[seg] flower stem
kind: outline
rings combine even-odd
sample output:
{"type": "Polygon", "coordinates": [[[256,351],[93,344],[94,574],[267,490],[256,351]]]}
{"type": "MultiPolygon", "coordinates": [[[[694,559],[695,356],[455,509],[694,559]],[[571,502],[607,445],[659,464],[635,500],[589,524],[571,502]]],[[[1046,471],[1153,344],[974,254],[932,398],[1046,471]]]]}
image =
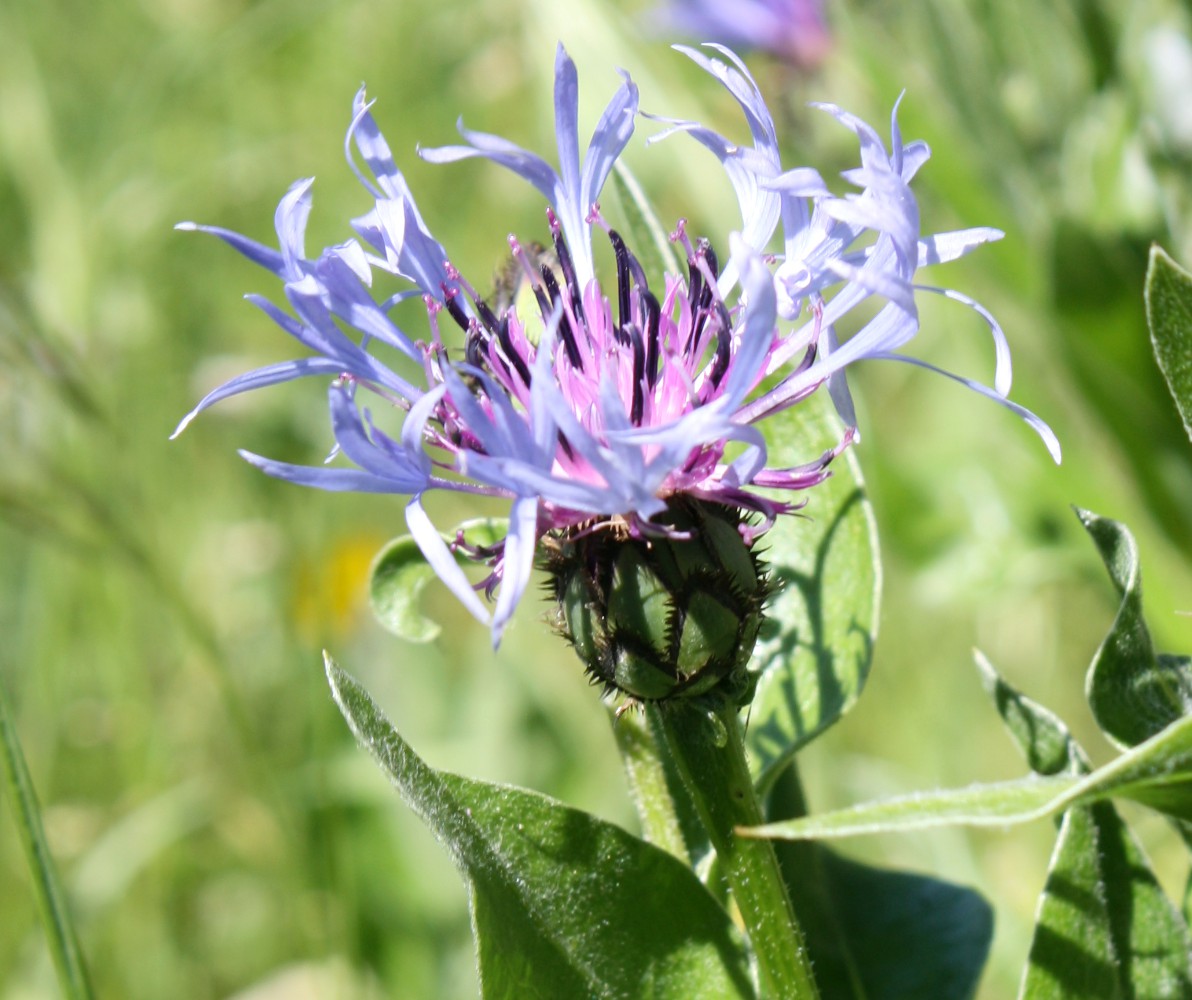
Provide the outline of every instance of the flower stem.
{"type": "Polygon", "coordinates": [[[695,803],[750,938],[757,961],[763,995],[774,1000],[815,1000],[819,997],[802,934],[770,841],[737,837],[735,827],[758,825],[764,821],[748,769],[741,727],[736,708],[728,700],[717,706],[680,700],[647,706],[655,731],[659,733],[695,803]]]}
{"type": "Polygon", "coordinates": [[[640,820],[645,839],[690,865],[691,861],[677,809],[667,777],[665,759],[658,751],[657,744],[644,716],[634,712],[628,712],[612,721],[614,737],[623,760],[632,799],[640,820]]]}

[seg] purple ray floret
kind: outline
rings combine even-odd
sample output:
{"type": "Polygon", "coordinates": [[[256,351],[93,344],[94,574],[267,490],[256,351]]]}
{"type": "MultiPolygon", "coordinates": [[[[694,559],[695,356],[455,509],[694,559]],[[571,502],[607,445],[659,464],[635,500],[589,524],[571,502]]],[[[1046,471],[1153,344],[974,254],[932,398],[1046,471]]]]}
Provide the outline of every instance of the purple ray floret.
{"type": "Polygon", "coordinates": [[[679,221],[671,237],[687,263],[685,272],[648,275],[629,245],[601,214],[596,203],[639,118],[637,88],[625,74],[581,153],[577,70],[561,46],[554,65],[557,165],[498,136],[459,127],[465,144],[420,151],[429,162],[491,159],[527,180],[546,200],[550,263],[510,235],[513,262],[529,294],[505,304],[487,300],[461,275],[428,227],[361,90],[354,99],[346,155],[373,202],[352,224],[356,236],[308,258],[304,245],[312,181],[298,181],[275,212],[276,249],[221,228],[181,224],[212,233],[281,280],[286,309],[256,295],[249,298],[310,355],[256,369],[211,390],[179,425],[178,432],[208,406],[238,393],[315,375],[329,378],[329,411],[339,464],[299,466],[241,453],[268,475],[327,490],[395,493],[407,497],[406,524],[430,564],[473,615],[490,624],[495,645],[529,583],[539,542],[546,532],[616,530],[636,537],[665,535],[668,503],[679,495],[742,509],[741,532],[749,542],[800,503],[796,495],[826,479],[832,459],[858,437],[844,370],[856,360],[882,358],[934,367],[901,352],[918,331],[917,293],[940,294],[976,312],[993,335],[996,365],[993,388],[944,372],[1023,417],[1059,460],[1059,445],[1047,425],[1008,399],[1011,364],[1004,334],[989,312],[961,292],[917,283],[916,270],[960,257],[1002,233],[986,228],[923,236],[910,182],[930,154],[922,142],[904,144],[892,114],[889,148],[875,129],[834,105],[820,105],[859,142],[860,165],[842,175],[852,190],[836,196],[814,168],[783,166],[773,119],[746,66],[725,47],[679,48],[732,94],[745,117],[750,143],[738,144],[696,122],[647,116],[668,126],[653,139],[689,136],[717,158],[736,192],[741,219],[716,250],[679,221]],[[796,467],[771,468],[758,423],[822,390],[829,393],[845,426],[836,446],[796,467]],[[422,504],[426,494],[445,489],[508,501],[508,533],[501,544],[479,550],[439,532],[422,504]],[[413,335],[395,325],[390,309],[410,295],[422,296],[427,321],[413,335]],[[475,587],[457,563],[457,552],[485,561],[490,575],[475,587]],[[378,273],[407,283],[407,290],[379,300],[372,283],[378,273]],[[608,246],[609,267],[596,267],[597,238],[608,246]],[[872,299],[880,304],[854,323],[854,309],[872,299]],[[478,589],[496,600],[491,614],[478,589]]]}

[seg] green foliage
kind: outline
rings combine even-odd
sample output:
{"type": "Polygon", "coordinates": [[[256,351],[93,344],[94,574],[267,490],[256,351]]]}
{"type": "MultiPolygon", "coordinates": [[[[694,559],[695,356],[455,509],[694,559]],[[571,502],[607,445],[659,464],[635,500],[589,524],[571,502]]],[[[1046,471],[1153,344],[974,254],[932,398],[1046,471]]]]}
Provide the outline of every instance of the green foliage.
{"type": "MultiPolygon", "coordinates": [[[[1063,814],[1037,916],[1037,924],[1020,996],[1025,1000],[1071,997],[1180,997],[1192,990],[1191,939],[1183,919],[1164,895],[1147,858],[1111,803],[1105,801],[1070,808],[1063,814]]],[[[977,665],[1007,727],[1036,773],[1083,775],[1089,771],[1088,759],[1057,716],[1014,690],[980,654],[977,665]]],[[[1120,526],[1104,521],[1105,534],[1129,535],[1120,526]]],[[[1082,513],[1087,527],[1094,516],[1082,513]]],[[[1121,627],[1120,612],[1113,633],[1121,627]]]]}
{"type": "MultiPolygon", "coordinates": [[[[798,908],[823,996],[861,1000],[916,1000],[927,996],[937,1000],[965,1000],[972,996],[985,964],[993,934],[994,919],[992,907],[975,891],[929,876],[885,869],[853,861],[820,845],[809,845],[815,856],[816,891],[798,908]]],[[[807,888],[807,878],[796,883],[800,890],[807,888]]]]}
{"type": "Polygon", "coordinates": [[[45,835],[37,799],[9,710],[5,691],[0,684],[0,754],[14,820],[28,863],[43,927],[62,993],[69,1000],[89,1000],[93,995],[87,970],[67,899],[61,885],[45,835]]]}
{"type": "Polygon", "coordinates": [[[625,235],[636,253],[648,279],[657,282],[663,274],[676,274],[681,273],[674,247],[669,238],[668,231],[661,223],[639,181],[622,159],[615,162],[611,178],[612,189],[617,194],[625,221],[625,235]]]}
{"type": "Polygon", "coordinates": [[[1046,778],[1034,777],[956,790],[926,793],[770,825],[753,832],[757,835],[807,838],[905,830],[960,823],[971,825],[1005,825],[1033,820],[1112,797],[1131,798],[1181,820],[1192,820],[1192,717],[1186,697],[1186,657],[1155,658],[1142,616],[1137,552],[1129,532],[1117,523],[1081,510],[1078,514],[1099,548],[1123,601],[1110,631],[1090,666],[1087,685],[1091,702],[1106,733],[1130,748],[1108,764],[1090,773],[1087,759],[1058,718],[1008,686],[981,655],[977,663],[1000,714],[1035,771],[1046,778]],[[1153,733],[1148,740],[1133,738],[1140,733],[1153,733]]]}
{"type": "Polygon", "coordinates": [[[1174,398],[1186,431],[1192,439],[1192,274],[1179,266],[1160,247],[1154,246],[1151,251],[1146,279],[1146,300],[1147,318],[1155,357],[1174,398]]]}
{"type": "Polygon", "coordinates": [[[1077,514],[1096,545],[1122,601],[1106,639],[1094,657],[1087,679],[1088,700],[1103,731],[1122,746],[1134,746],[1192,712],[1192,657],[1156,654],[1143,615],[1139,556],[1134,539],[1124,525],[1079,509],[1077,514]]]}
{"type": "Polygon", "coordinates": [[[1061,719],[1008,684],[979,650],[974,657],[984,687],[992,699],[1004,725],[1020,749],[1033,773],[1046,776],[1065,774],[1074,776],[1087,774],[1090,768],[1087,758],[1061,719]]]}
{"type": "Polygon", "coordinates": [[[1036,928],[1020,997],[1024,1000],[1062,1000],[1066,998],[1129,1000],[1148,998],[1182,998],[1192,995],[1192,941],[1182,917],[1162,891],[1141,848],[1111,804],[1103,802],[1090,807],[1074,808],[1064,814],[1038,911],[1036,928]]]}
{"type": "MultiPolygon", "coordinates": [[[[441,632],[440,626],[422,614],[419,605],[420,597],[427,583],[436,578],[434,571],[426,561],[412,536],[402,535],[389,542],[375,557],[370,571],[369,584],[370,603],[377,620],[393,634],[410,642],[423,643],[433,641],[441,632]]],[[[456,531],[443,537],[446,542],[453,542],[460,531],[469,545],[488,547],[503,538],[506,522],[488,518],[465,521],[456,531]]],[[[466,564],[466,558],[457,554],[459,562],[466,564]]]]}
{"type": "MultiPolygon", "coordinates": [[[[747,737],[760,788],[766,788],[797,750],[833,724],[855,704],[868,675],[877,629],[881,576],[875,523],[855,456],[850,449],[834,461],[832,478],[814,489],[802,516],[780,518],[765,538],[764,555],[775,591],[750,666],[759,676],[747,737]]],[[[822,393],[763,424],[772,465],[807,462],[839,442],[842,430],[828,397],[822,393]]]]}
{"type": "Polygon", "coordinates": [[[536,793],[476,781],[432,770],[411,751],[365,691],[327,658],[327,672],[336,701],[360,743],[383,768],[407,804],[419,814],[448,849],[468,881],[477,941],[482,996],[489,1000],[568,997],[633,998],[753,997],[745,951],[730,919],[688,868],[671,856],[611,825],[536,793]]]}
{"type": "MultiPolygon", "coordinates": [[[[971,997],[984,967],[993,935],[993,911],[977,892],[917,873],[893,871],[852,860],[817,842],[777,841],[775,848],[805,935],[822,995],[835,1000],[908,1000],[929,996],[935,1000],[966,1000],[971,997]]],[[[801,812],[801,793],[793,767],[784,771],[770,794],[769,815],[801,812]]]]}
{"type": "MultiPolygon", "coordinates": [[[[1076,996],[1116,998],[1183,997],[1192,994],[1192,939],[1185,918],[1165,895],[1144,853],[1110,801],[1066,810],[1050,862],[1021,993],[1022,1000],[1044,1000],[1076,996]]],[[[1142,613],[1139,557],[1133,537],[1124,526],[1086,511],[1076,512],[1098,548],[1122,601],[1116,617],[1090,668],[1086,685],[1090,702],[1100,727],[1117,742],[1131,747],[1154,733],[1149,746],[1190,728],[1188,658],[1155,655],[1142,613]]],[[[1192,813],[1192,774],[1126,793],[1186,821],[1192,813]]],[[[1071,773],[1088,772],[1087,760],[1058,720],[1040,708],[1031,713],[1041,735],[1024,748],[1034,771],[1039,742],[1065,742],[1071,773]]],[[[1170,747],[1154,754],[1152,765],[1172,776],[1192,765],[1190,757],[1170,747]]]]}
{"type": "Polygon", "coordinates": [[[1142,613],[1139,561],[1133,538],[1122,524],[1078,510],[1122,599],[1119,611],[1089,670],[1087,688],[1095,715],[1108,736],[1128,748],[1109,764],[1094,770],[1064,723],[1054,714],[1012,688],[979,653],[976,661],[1002,720],[1035,773],[1025,779],[871,803],[830,814],[767,824],[750,835],[802,839],[914,830],[940,825],[1004,826],[1063,814],[1037,916],[1035,933],[1020,996],[1024,1000],[1077,997],[1129,1000],[1146,997],[1184,997],[1192,994],[1192,940],[1184,916],[1164,894],[1145,854],[1109,800],[1132,799],[1169,816],[1183,832],[1192,818],[1192,729],[1186,657],[1156,657],[1142,613]]]}
{"type": "Polygon", "coordinates": [[[1044,778],[1032,776],[1020,779],[959,789],[920,793],[795,820],[769,824],[750,832],[754,835],[806,839],[916,830],[957,824],[998,827],[1033,821],[1079,806],[1115,797],[1135,800],[1177,819],[1192,820],[1192,716],[1187,716],[1144,743],[1118,756],[1110,763],[1085,776],[1069,774],[1044,778]]]}
{"type": "Polygon", "coordinates": [[[646,709],[663,754],[672,761],[715,854],[716,866],[728,887],[749,936],[764,996],[816,1000],[819,995],[813,980],[806,945],[772,846],[767,842],[742,838],[739,829],[756,825],[763,818],[745,754],[741,723],[735,703],[723,696],[702,706],[692,701],[649,704],[646,709]]]}

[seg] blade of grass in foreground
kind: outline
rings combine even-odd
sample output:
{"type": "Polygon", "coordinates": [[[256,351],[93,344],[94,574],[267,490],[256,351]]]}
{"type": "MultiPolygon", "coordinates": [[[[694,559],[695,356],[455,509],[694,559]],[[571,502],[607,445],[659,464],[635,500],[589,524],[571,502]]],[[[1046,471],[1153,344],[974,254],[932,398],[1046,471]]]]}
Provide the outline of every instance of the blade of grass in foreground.
{"type": "Polygon", "coordinates": [[[93,996],[83,957],[70,915],[65,896],[59,883],[42,825],[36,797],[11,717],[4,689],[0,684],[0,747],[14,820],[31,872],[38,907],[63,994],[69,1000],[90,1000],[93,996]]]}

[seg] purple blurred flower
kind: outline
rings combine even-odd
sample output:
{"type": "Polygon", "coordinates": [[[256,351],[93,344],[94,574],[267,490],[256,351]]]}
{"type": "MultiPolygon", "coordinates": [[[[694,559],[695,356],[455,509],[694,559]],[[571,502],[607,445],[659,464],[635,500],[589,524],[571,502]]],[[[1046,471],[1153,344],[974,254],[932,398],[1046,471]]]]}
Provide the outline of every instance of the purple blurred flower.
{"type": "Polygon", "coordinates": [[[468,283],[430,232],[360,91],[345,142],[349,162],[375,203],[353,226],[359,236],[308,257],[303,246],[312,181],[294,183],[276,211],[277,250],[221,228],[181,224],[215,234],[281,279],[290,312],[256,295],[249,299],[314,355],[248,372],[212,390],[181,423],[176,434],[207,406],[238,393],[311,375],[328,376],[331,423],[339,451],[355,467],[290,465],[242,452],[247,460],[272,476],[324,489],[407,495],[406,523],[430,564],[470,611],[491,626],[495,644],[529,582],[539,540],[547,531],[616,529],[640,537],[672,532],[658,521],[671,497],[683,495],[754,512],[741,529],[749,542],[797,504],[758,490],[801,491],[826,479],[829,461],[856,437],[844,366],[866,357],[916,361],[896,353],[918,330],[915,291],[934,291],[972,307],[989,325],[997,349],[996,389],[954,377],[1026,418],[1058,460],[1059,446],[1046,424],[1005,398],[1010,386],[1010,358],[1001,330],[988,312],[958,292],[914,284],[916,268],[953,259],[1003,234],[984,228],[921,237],[916,201],[907,185],[929,154],[922,142],[903,144],[894,120],[888,153],[874,129],[833,105],[821,106],[860,139],[861,166],[843,175],[859,191],[835,197],[812,168],[782,169],[772,117],[743,64],[727,49],[711,46],[722,58],[679,48],[732,92],[747,119],[753,144],[741,146],[693,122],[670,120],[664,136],[684,131],[716,155],[734,186],[743,216],[723,268],[709,241],[689,237],[681,220],[671,237],[687,256],[687,274],[649,275],[595,206],[603,185],[634,130],[639,94],[627,75],[607,106],[581,160],[577,120],[578,88],[575,66],[560,46],[556,56],[555,105],[559,168],[497,136],[459,128],[466,145],[424,150],[421,157],[436,164],[483,156],[516,172],[544,195],[556,266],[538,266],[514,236],[508,242],[534,298],[531,308],[491,305],[468,283]],[[836,447],[798,467],[770,468],[758,422],[807,398],[825,385],[848,428],[836,447]],[[502,498],[511,503],[507,537],[499,547],[481,552],[443,539],[423,508],[423,496],[438,489],[502,498]],[[388,317],[398,300],[421,294],[427,313],[427,331],[416,341],[388,317]],[[492,572],[482,586],[497,601],[492,618],[453,556],[453,548],[487,561],[492,572]],[[886,304],[841,344],[836,323],[874,295],[886,304]],[[593,257],[593,232],[611,245],[614,278],[602,286],[593,257]],[[413,288],[379,302],[371,289],[377,271],[405,279],[413,288]],[[380,404],[397,432],[387,433],[360,402],[366,396],[380,404]],[[449,348],[440,328],[445,320],[462,331],[463,350],[449,348]],[[784,250],[765,254],[781,220],[784,250]]]}
{"type": "Polygon", "coordinates": [[[702,40],[718,42],[737,49],[754,49],[768,52],[801,69],[813,69],[822,61],[831,46],[823,0],[670,0],[666,5],[655,13],[655,19],[666,31],[679,33],[702,40]]]}

